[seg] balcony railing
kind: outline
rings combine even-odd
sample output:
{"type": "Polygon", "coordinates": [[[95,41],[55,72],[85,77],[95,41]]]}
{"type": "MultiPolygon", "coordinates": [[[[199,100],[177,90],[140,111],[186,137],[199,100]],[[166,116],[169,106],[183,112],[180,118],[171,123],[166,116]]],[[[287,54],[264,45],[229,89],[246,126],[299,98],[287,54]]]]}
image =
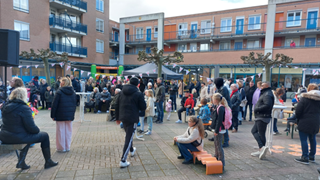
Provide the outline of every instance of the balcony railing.
{"type": "Polygon", "coordinates": [[[77,56],[81,57],[82,56],[86,56],[87,58],[87,48],[85,47],[77,46],[73,46],[64,44],[54,43],[50,42],[50,49],[55,52],[67,52],[69,56],[77,56]]]}
{"type": "Polygon", "coordinates": [[[319,18],[310,18],[308,19],[300,19],[288,21],[281,21],[275,22],[275,34],[287,33],[310,32],[315,31],[319,31],[320,29],[318,21],[319,18]]]}
{"type": "Polygon", "coordinates": [[[119,42],[119,34],[113,33],[115,34],[111,33],[110,32],[109,40],[115,42],[119,42]]]}
{"type": "Polygon", "coordinates": [[[74,8],[76,8],[80,10],[81,9],[85,10],[87,13],[87,2],[85,2],[81,0],[52,0],[50,1],[57,2],[58,2],[62,4],[66,4],[72,6],[74,8]]]}
{"type": "Polygon", "coordinates": [[[87,25],[84,25],[80,23],[77,23],[67,19],[59,17],[49,17],[49,25],[55,27],[59,27],[63,29],[69,30],[73,32],[82,33],[87,34],[87,25]]]}
{"type": "Polygon", "coordinates": [[[114,52],[110,52],[109,55],[109,59],[117,59],[119,55],[119,53],[114,52]]]}

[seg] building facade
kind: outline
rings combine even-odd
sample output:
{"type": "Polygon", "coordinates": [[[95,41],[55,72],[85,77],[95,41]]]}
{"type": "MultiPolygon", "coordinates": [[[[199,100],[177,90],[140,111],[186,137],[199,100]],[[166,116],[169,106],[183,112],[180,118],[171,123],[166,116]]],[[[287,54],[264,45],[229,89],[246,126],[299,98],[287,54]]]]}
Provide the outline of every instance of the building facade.
{"type": "MultiPolygon", "coordinates": [[[[164,25],[164,49],[165,53],[171,53],[178,50],[184,54],[184,62],[180,64],[175,68],[167,66],[177,72],[180,66],[191,72],[185,76],[185,80],[188,81],[206,77],[213,77],[218,75],[227,78],[241,79],[246,78],[248,82],[253,77],[256,82],[263,79],[263,67],[256,67],[243,64],[243,62],[240,57],[248,54],[253,51],[259,53],[266,53],[265,40],[267,32],[268,16],[268,8],[271,4],[276,3],[274,28],[271,30],[274,36],[272,50],[273,58],[278,52],[287,55],[294,59],[292,66],[294,68],[280,67],[274,67],[272,70],[272,83],[275,88],[286,84],[290,91],[295,91],[301,83],[306,85],[311,82],[317,82],[318,76],[315,70],[319,70],[320,41],[319,22],[319,12],[320,0],[296,1],[281,0],[275,1],[270,0],[268,5],[197,14],[165,18],[164,25]],[[290,79],[291,84],[285,83],[285,79],[290,79]]],[[[137,60],[137,55],[139,51],[144,50],[150,53],[150,47],[157,46],[158,28],[157,21],[146,21],[127,24],[126,23],[124,65],[127,69],[143,64],[137,60]]],[[[114,36],[120,33],[113,33],[114,36]]],[[[114,50],[110,52],[116,54],[114,50]]]]}
{"type": "MultiPolygon", "coordinates": [[[[73,72],[65,67],[61,67],[53,59],[49,62],[57,64],[50,68],[51,76],[54,80],[58,76],[75,73],[75,76],[81,77],[80,71],[90,71],[91,64],[101,64],[99,65],[109,64],[109,10],[109,0],[88,0],[88,2],[81,0],[12,0],[0,1],[0,29],[12,29],[20,32],[20,51],[30,51],[30,48],[36,49],[45,49],[49,48],[58,54],[67,51],[72,69],[76,68],[77,70],[73,72]]],[[[26,60],[21,58],[20,61],[21,68],[16,67],[8,68],[9,75],[21,77],[25,81],[30,81],[33,76],[45,77],[42,61],[30,60],[26,60]],[[39,65],[37,68],[33,65],[39,65]]]]}

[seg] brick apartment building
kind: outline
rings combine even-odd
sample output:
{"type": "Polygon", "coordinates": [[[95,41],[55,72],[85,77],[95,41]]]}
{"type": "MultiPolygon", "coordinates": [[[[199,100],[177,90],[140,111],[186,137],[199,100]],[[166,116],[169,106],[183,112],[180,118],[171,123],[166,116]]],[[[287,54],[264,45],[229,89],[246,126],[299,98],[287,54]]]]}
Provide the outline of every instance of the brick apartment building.
{"type": "MultiPolygon", "coordinates": [[[[200,75],[204,77],[213,77],[218,74],[221,77],[239,79],[246,78],[250,80],[251,76],[255,76],[254,80],[256,81],[263,79],[256,74],[263,73],[263,67],[257,67],[244,65],[240,57],[244,55],[248,55],[252,51],[261,53],[272,52],[273,56],[278,53],[282,53],[294,58],[293,67],[296,68],[276,67],[272,68],[272,83],[274,88],[285,84],[285,79],[289,78],[292,83],[287,85],[290,91],[296,91],[299,84],[305,84],[306,85],[312,82],[320,83],[320,78],[315,71],[320,68],[319,64],[320,50],[319,14],[320,0],[314,0],[300,1],[298,0],[269,0],[269,4],[267,5],[220,11],[172,17],[166,17],[164,21],[164,49],[165,53],[171,53],[178,50],[184,54],[184,63],[177,65],[192,72],[184,76],[184,81],[199,79],[200,75]],[[266,41],[266,35],[268,31],[274,36],[273,41],[270,48],[265,47],[266,41]],[[272,9],[275,4],[274,14],[275,20],[268,22],[268,7],[272,9]],[[273,23],[274,27],[270,30],[267,30],[267,23],[273,23]],[[290,45],[292,40],[296,45],[290,45]]],[[[158,28],[158,21],[147,21],[125,24],[125,53],[123,57],[124,68],[129,69],[143,64],[137,61],[137,53],[142,50],[149,52],[151,47],[157,46],[158,28]]],[[[110,42],[113,46],[110,50],[110,59],[116,59],[119,54],[118,45],[119,37],[119,24],[110,20],[110,42]]],[[[175,71],[178,71],[178,67],[167,66],[175,71]]]]}
{"type": "MultiPolygon", "coordinates": [[[[80,68],[81,70],[90,71],[91,64],[95,64],[102,65],[109,64],[109,31],[108,27],[109,21],[109,0],[90,0],[86,1],[78,0],[2,0],[0,3],[0,28],[16,30],[20,32],[20,51],[29,51],[31,47],[34,49],[49,48],[59,54],[63,52],[67,52],[72,63],[72,68],[77,68],[78,70],[73,73],[77,76],[80,76],[80,68]]],[[[30,81],[33,76],[45,77],[44,70],[41,62],[35,60],[33,61],[21,59],[20,64],[22,68],[13,67],[12,69],[8,68],[9,76],[20,76],[25,81],[30,81]],[[39,67],[25,68],[29,65],[39,65],[39,67]]],[[[72,72],[66,70],[66,66],[61,68],[58,64],[50,68],[51,77],[63,76],[72,72]]],[[[49,62],[55,63],[54,59],[49,62]]]]}

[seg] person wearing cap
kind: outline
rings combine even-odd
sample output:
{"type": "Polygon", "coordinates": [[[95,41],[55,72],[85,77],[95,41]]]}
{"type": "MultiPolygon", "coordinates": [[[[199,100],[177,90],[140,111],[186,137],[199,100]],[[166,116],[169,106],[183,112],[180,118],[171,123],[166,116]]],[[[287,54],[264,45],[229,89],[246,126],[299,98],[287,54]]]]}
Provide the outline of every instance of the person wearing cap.
{"type": "Polygon", "coordinates": [[[119,126],[121,120],[122,124],[123,122],[123,127],[126,133],[125,140],[124,149],[123,147],[123,152],[120,163],[120,168],[128,167],[131,163],[127,161],[127,157],[130,151],[131,153],[131,157],[135,156],[136,149],[133,145],[133,137],[139,121],[139,111],[146,111],[146,104],[143,93],[140,92],[138,87],[139,81],[135,76],[130,79],[130,84],[124,85],[122,90],[119,94],[119,96],[116,103],[115,102],[116,121],[119,126]]]}
{"type": "Polygon", "coordinates": [[[106,104],[107,110],[106,112],[109,113],[109,107],[111,100],[111,96],[106,87],[104,87],[103,90],[104,91],[100,93],[100,100],[98,106],[98,112],[96,113],[101,113],[101,110],[102,104],[106,104]]]}

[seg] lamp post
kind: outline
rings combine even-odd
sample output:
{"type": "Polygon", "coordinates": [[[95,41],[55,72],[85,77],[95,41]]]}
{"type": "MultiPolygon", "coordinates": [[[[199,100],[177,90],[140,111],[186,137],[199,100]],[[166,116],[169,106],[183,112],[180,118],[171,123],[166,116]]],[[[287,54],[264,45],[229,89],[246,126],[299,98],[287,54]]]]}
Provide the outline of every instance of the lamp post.
{"type": "Polygon", "coordinates": [[[119,74],[119,57],[117,57],[117,77],[119,74]]]}

